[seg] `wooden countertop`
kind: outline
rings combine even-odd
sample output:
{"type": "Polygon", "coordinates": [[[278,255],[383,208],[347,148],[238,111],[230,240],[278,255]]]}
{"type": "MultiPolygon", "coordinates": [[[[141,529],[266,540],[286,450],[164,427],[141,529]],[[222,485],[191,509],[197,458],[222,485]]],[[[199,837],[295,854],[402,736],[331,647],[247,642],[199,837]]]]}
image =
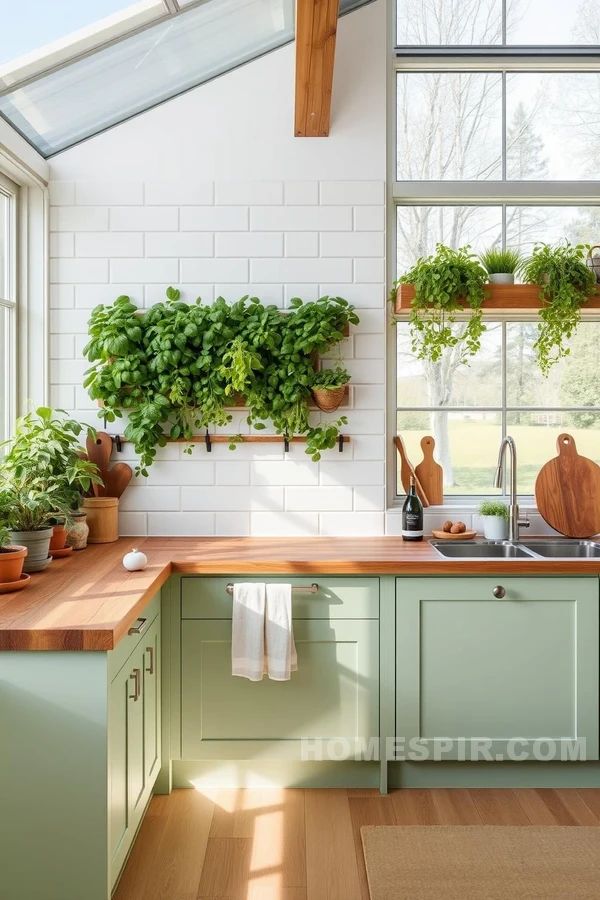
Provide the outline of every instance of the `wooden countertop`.
{"type": "Polygon", "coordinates": [[[0,595],[0,650],[109,650],[114,648],[172,572],[203,575],[296,575],[300,574],[387,575],[600,575],[600,560],[451,560],[441,558],[427,542],[409,544],[396,537],[364,538],[121,538],[114,544],[93,545],[64,559],[54,561],[44,573],[32,575],[32,584],[23,591],[0,595]],[[142,572],[128,573],[121,564],[122,556],[133,547],[141,548],[148,557],[148,567],[142,572]]]}

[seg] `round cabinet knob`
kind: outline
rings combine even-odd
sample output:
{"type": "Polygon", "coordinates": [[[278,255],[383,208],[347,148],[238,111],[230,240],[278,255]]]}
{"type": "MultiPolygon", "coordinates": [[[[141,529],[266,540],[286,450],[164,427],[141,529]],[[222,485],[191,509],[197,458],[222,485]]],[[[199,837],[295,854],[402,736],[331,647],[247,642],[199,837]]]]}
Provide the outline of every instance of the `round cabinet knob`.
{"type": "Polygon", "coordinates": [[[499,585],[495,587],[494,587],[492,592],[494,596],[495,597],[499,599],[504,598],[506,593],[506,592],[503,586],[499,585]]]}

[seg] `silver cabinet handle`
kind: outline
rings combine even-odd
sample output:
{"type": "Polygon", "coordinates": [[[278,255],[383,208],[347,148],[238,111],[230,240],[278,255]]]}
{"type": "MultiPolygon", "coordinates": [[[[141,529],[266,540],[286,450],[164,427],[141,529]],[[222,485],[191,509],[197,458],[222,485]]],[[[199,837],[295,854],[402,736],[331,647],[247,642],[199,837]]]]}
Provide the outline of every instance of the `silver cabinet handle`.
{"type": "Polygon", "coordinates": [[[148,624],[147,618],[138,618],[133,626],[128,629],[128,635],[138,635],[143,634],[148,624]]]}
{"type": "Polygon", "coordinates": [[[494,587],[492,591],[493,594],[496,598],[500,599],[504,598],[506,593],[505,588],[501,585],[497,585],[499,586],[494,587]]]}
{"type": "Polygon", "coordinates": [[[146,648],[146,650],[150,657],[150,662],[149,667],[146,668],[146,672],[151,675],[155,674],[154,673],[154,647],[150,646],[146,648]]]}
{"type": "Polygon", "coordinates": [[[134,689],[134,693],[129,695],[129,698],[133,700],[134,702],[138,700],[140,696],[141,684],[141,671],[139,668],[135,668],[131,674],[129,679],[133,679],[135,685],[134,689]]]}

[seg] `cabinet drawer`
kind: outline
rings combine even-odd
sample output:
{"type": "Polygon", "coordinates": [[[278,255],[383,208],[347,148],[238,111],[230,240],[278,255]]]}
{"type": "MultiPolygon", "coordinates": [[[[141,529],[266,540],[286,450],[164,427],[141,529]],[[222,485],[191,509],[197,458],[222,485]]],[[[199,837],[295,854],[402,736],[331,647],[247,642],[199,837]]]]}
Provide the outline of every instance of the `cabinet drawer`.
{"type": "Polygon", "coordinates": [[[152,599],[141,613],[138,621],[132,623],[132,626],[142,626],[143,628],[142,633],[126,634],[114,649],[109,652],[109,677],[111,681],[144,637],[154,620],[160,612],[161,604],[161,594],[160,591],[152,599]]]}
{"type": "Polygon", "coordinates": [[[307,586],[314,582],[318,585],[318,592],[314,594],[297,591],[293,591],[293,618],[298,619],[375,619],[379,617],[379,578],[344,578],[332,576],[308,576],[297,577],[276,576],[267,578],[247,576],[237,576],[229,578],[206,578],[194,576],[183,576],[181,584],[182,619],[230,619],[232,614],[232,595],[227,593],[227,583],[245,582],[290,583],[296,587],[307,586]]]}

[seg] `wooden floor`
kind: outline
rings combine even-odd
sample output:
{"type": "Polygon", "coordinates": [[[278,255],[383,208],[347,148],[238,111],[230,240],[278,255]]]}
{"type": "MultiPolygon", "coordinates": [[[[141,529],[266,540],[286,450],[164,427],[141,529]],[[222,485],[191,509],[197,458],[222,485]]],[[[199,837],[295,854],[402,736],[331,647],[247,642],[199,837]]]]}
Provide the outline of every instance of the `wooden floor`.
{"type": "Polygon", "coordinates": [[[383,797],[373,790],[331,790],[253,789],[201,791],[177,790],[170,796],[154,796],[113,900],[369,900],[359,830],[364,825],[571,825],[600,826],[600,789],[576,790],[533,789],[529,790],[404,789],[383,797]]]}

